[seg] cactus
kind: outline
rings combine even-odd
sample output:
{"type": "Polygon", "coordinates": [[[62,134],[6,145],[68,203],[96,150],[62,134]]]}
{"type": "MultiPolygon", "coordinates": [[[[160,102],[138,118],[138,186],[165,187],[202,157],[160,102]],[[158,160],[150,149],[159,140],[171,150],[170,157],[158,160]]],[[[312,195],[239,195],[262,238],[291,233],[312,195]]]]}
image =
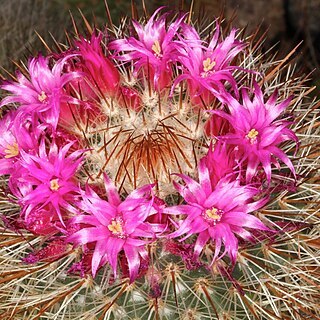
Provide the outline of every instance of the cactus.
{"type": "Polygon", "coordinates": [[[85,20],[88,36],[81,36],[75,27],[75,39],[46,56],[33,57],[11,80],[2,82],[2,89],[9,92],[1,102],[2,110],[0,146],[1,201],[0,266],[0,319],[243,319],[319,319],[319,178],[317,174],[319,163],[319,101],[311,95],[314,88],[308,85],[308,77],[299,75],[291,58],[297,47],[280,61],[269,52],[261,53],[261,40],[225,25],[220,17],[206,27],[198,21],[192,22],[191,13],[181,14],[165,13],[161,7],[151,16],[129,22],[126,18],[120,27],[109,25],[107,33],[95,29],[85,20]]]}

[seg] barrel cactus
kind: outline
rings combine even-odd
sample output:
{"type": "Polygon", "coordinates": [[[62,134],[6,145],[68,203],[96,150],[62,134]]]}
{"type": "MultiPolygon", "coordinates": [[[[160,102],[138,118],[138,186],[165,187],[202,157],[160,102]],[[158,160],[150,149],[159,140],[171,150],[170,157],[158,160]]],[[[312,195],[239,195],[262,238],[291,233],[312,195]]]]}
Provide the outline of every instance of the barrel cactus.
{"type": "Polygon", "coordinates": [[[77,27],[66,43],[32,58],[0,86],[5,94],[1,102],[2,117],[0,121],[1,226],[0,241],[0,319],[225,319],[319,319],[319,177],[317,171],[319,164],[319,102],[314,98],[306,76],[299,74],[291,59],[295,49],[282,59],[261,51],[262,39],[255,34],[248,36],[217,18],[208,24],[192,20],[192,13],[175,13],[159,7],[150,17],[146,14],[141,19],[124,19],[119,27],[109,24],[105,30],[94,29],[85,19],[86,36],[80,34],[77,27]]]}

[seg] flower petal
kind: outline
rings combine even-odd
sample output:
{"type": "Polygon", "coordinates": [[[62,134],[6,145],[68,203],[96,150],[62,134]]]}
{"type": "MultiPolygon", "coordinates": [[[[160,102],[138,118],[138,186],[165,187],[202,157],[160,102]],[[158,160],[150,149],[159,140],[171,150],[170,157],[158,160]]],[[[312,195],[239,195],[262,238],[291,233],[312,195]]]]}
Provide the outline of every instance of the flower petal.
{"type": "Polygon", "coordinates": [[[140,259],[139,252],[136,247],[129,245],[125,244],[127,245],[124,245],[124,250],[128,263],[130,279],[130,283],[132,283],[136,278],[138,274],[139,270],[140,263],[140,259]]]}
{"type": "Polygon", "coordinates": [[[110,232],[104,227],[102,226],[98,226],[100,227],[94,227],[84,228],[76,232],[67,238],[67,242],[71,242],[75,244],[76,245],[81,245],[96,241],[100,241],[105,239],[109,237],[110,232]]]}
{"type": "Polygon", "coordinates": [[[116,238],[112,236],[110,237],[109,237],[106,244],[107,250],[107,257],[110,264],[112,268],[114,273],[114,277],[117,277],[117,261],[119,252],[121,251],[125,242],[125,240],[124,239],[116,238]]]}
{"type": "Polygon", "coordinates": [[[194,256],[197,260],[198,259],[204,247],[208,241],[210,237],[210,235],[208,231],[204,231],[200,233],[196,241],[194,248],[194,256]]]}

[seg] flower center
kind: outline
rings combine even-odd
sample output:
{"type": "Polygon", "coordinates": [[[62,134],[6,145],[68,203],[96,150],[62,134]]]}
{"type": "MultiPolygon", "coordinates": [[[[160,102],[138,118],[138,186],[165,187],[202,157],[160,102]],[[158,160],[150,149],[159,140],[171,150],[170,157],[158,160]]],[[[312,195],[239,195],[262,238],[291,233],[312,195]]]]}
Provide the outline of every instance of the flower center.
{"type": "Polygon", "coordinates": [[[208,58],[203,61],[203,69],[205,73],[210,72],[208,71],[212,71],[212,70],[216,64],[216,63],[214,60],[212,61],[209,56],[208,58]]]}
{"type": "Polygon", "coordinates": [[[259,134],[259,132],[255,129],[254,128],[250,130],[246,136],[247,139],[249,139],[251,144],[252,144],[256,143],[257,139],[257,137],[259,134]]]}
{"type": "Polygon", "coordinates": [[[42,93],[38,95],[38,100],[43,103],[44,102],[46,101],[48,97],[47,96],[45,92],[43,91],[40,92],[42,93]]]}
{"type": "Polygon", "coordinates": [[[155,55],[155,56],[160,57],[161,55],[161,48],[160,44],[158,40],[156,40],[152,46],[152,48],[151,48],[155,55]]]}
{"type": "Polygon", "coordinates": [[[107,227],[110,232],[114,235],[120,238],[125,238],[125,234],[123,229],[123,225],[124,223],[122,219],[118,217],[111,220],[111,222],[107,227]]]}
{"type": "Polygon", "coordinates": [[[19,148],[17,143],[15,142],[11,145],[7,145],[6,149],[4,151],[6,155],[5,154],[5,158],[11,158],[17,156],[19,153],[19,148]]]}
{"type": "Polygon", "coordinates": [[[215,225],[220,221],[223,214],[223,211],[214,207],[210,208],[212,209],[208,209],[204,212],[203,216],[206,221],[210,224],[215,225]]]}
{"type": "Polygon", "coordinates": [[[58,179],[52,179],[50,182],[50,189],[53,191],[57,191],[60,187],[59,182],[58,184],[58,179]]]}

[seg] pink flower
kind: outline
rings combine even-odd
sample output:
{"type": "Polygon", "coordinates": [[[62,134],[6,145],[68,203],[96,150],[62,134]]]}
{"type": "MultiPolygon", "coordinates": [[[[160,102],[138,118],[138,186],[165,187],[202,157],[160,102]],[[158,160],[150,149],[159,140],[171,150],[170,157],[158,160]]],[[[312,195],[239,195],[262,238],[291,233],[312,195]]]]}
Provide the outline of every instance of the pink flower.
{"type": "Polygon", "coordinates": [[[27,216],[24,221],[24,228],[28,230],[37,235],[52,235],[58,232],[58,228],[56,227],[60,225],[59,218],[53,206],[49,204],[50,205],[44,206],[39,206],[31,211],[27,216]]]}
{"type": "Polygon", "coordinates": [[[208,241],[215,242],[215,250],[212,262],[228,253],[233,264],[236,262],[238,247],[238,240],[236,235],[246,240],[250,241],[254,240],[251,234],[246,228],[265,230],[269,230],[261,221],[250,213],[260,208],[266,203],[267,199],[263,198],[255,202],[252,198],[259,194],[259,190],[250,186],[241,186],[238,180],[230,181],[221,179],[217,184],[213,190],[210,179],[209,170],[203,158],[199,164],[199,183],[184,174],[177,175],[185,182],[185,185],[174,183],[177,190],[185,200],[186,204],[174,206],[166,208],[167,213],[175,215],[184,215],[187,217],[178,223],[177,230],[170,235],[172,238],[185,235],[182,241],[193,235],[198,235],[194,248],[194,255],[197,259],[208,241]],[[219,256],[219,254],[223,243],[224,245],[224,253],[219,256]]]}
{"type": "Polygon", "coordinates": [[[37,212],[55,215],[52,219],[43,217],[45,221],[49,222],[58,220],[64,225],[62,208],[68,212],[77,213],[77,211],[70,203],[75,200],[78,191],[78,187],[75,180],[75,174],[82,160],[83,150],[78,150],[68,154],[69,150],[73,143],[71,142],[59,149],[55,143],[51,144],[48,152],[43,138],[40,143],[38,154],[33,155],[21,150],[19,163],[20,167],[11,175],[9,183],[10,188],[14,195],[18,196],[19,202],[22,206],[21,215],[25,220],[27,225],[30,224],[37,212]]]}
{"type": "Polygon", "coordinates": [[[238,165],[235,158],[235,152],[233,148],[217,140],[214,145],[210,146],[207,155],[201,160],[207,168],[210,179],[212,189],[214,189],[217,184],[223,179],[233,180],[236,179],[239,174],[239,171],[235,171],[238,165]]]}
{"type": "Polygon", "coordinates": [[[15,111],[9,111],[0,121],[0,175],[5,174],[10,174],[14,170],[15,164],[20,157],[20,150],[28,151],[31,150],[31,152],[37,149],[38,141],[37,134],[37,130],[32,130],[31,134],[26,126],[30,124],[23,124],[20,122],[14,122],[17,112],[15,111]]]}
{"type": "Polygon", "coordinates": [[[117,275],[117,262],[119,253],[123,250],[128,262],[130,278],[131,283],[137,276],[139,271],[140,261],[140,256],[143,260],[148,258],[148,253],[145,246],[149,241],[144,238],[154,238],[155,236],[152,225],[145,221],[153,212],[152,208],[153,200],[151,196],[152,185],[147,185],[135,190],[122,201],[115,187],[107,175],[104,176],[107,200],[101,199],[88,185],[85,192],[82,192],[82,200],[78,206],[87,214],[82,214],[75,217],[69,222],[72,224],[81,224],[81,229],[67,238],[68,242],[72,242],[77,246],[95,242],[95,246],[92,261],[92,273],[95,277],[98,268],[104,265],[108,262],[112,268],[115,276],[117,275]]]}
{"type": "Polygon", "coordinates": [[[166,205],[165,201],[155,196],[154,195],[153,204],[152,206],[154,210],[154,214],[150,216],[149,217],[147,220],[148,222],[152,223],[153,227],[158,226],[158,231],[160,232],[164,231],[166,224],[167,226],[168,221],[168,217],[164,212],[166,205]]]}
{"type": "Polygon", "coordinates": [[[81,58],[82,58],[81,63],[83,67],[85,73],[95,89],[96,94],[107,94],[108,96],[115,97],[118,93],[120,80],[120,76],[119,72],[111,61],[103,54],[101,46],[102,34],[97,35],[92,34],[90,41],[86,40],[82,38],[81,41],[76,42],[76,44],[79,49],[81,58]]]}
{"type": "Polygon", "coordinates": [[[0,121],[0,174],[9,174],[12,170],[15,163],[19,155],[19,147],[15,135],[12,131],[13,122],[14,118],[14,112],[10,112],[4,116],[0,121]]]}
{"type": "Polygon", "coordinates": [[[119,95],[117,99],[120,106],[123,107],[130,109],[137,112],[141,111],[143,107],[143,104],[140,96],[138,92],[135,90],[131,88],[125,86],[121,86],[120,88],[119,95]]]}
{"type": "Polygon", "coordinates": [[[109,48],[116,51],[116,58],[125,62],[134,61],[135,69],[136,73],[143,68],[144,73],[143,77],[148,77],[156,90],[161,90],[166,87],[170,83],[172,75],[171,64],[175,59],[177,51],[177,47],[181,45],[173,41],[184,17],[183,15],[175,21],[167,28],[166,25],[166,18],[167,14],[165,14],[156,19],[156,17],[162,8],[157,9],[145,26],[144,26],[133,20],[133,25],[139,39],[132,37],[125,39],[119,39],[110,43],[109,48]],[[126,54],[119,55],[122,50],[126,54]]]}
{"type": "Polygon", "coordinates": [[[250,99],[248,90],[242,90],[242,104],[228,94],[224,95],[224,99],[230,113],[218,110],[212,112],[228,120],[234,130],[218,138],[229,144],[237,146],[240,160],[247,164],[246,175],[246,179],[248,183],[255,175],[259,165],[261,164],[270,183],[271,178],[271,163],[277,163],[276,158],[278,158],[287,165],[295,175],[295,170],[288,156],[279,148],[279,144],[285,141],[290,140],[299,141],[292,130],[288,129],[290,122],[282,119],[277,119],[282,112],[290,103],[291,97],[277,104],[277,91],[265,102],[262,91],[256,83],[254,88],[254,97],[250,99]]]}
{"type": "Polygon", "coordinates": [[[56,62],[52,68],[49,65],[49,58],[45,58],[41,56],[31,59],[28,65],[29,75],[30,79],[19,72],[17,76],[18,82],[7,83],[1,86],[1,89],[9,91],[13,94],[4,98],[0,103],[0,107],[13,103],[19,103],[18,114],[17,118],[21,118],[21,122],[28,118],[33,122],[38,118],[43,122],[49,124],[55,129],[58,121],[60,110],[60,102],[69,102],[78,103],[77,99],[73,98],[64,92],[64,86],[73,79],[82,75],[78,72],[72,72],[64,73],[63,68],[65,63],[72,55],[66,57],[56,62]]]}
{"type": "Polygon", "coordinates": [[[206,135],[207,136],[211,138],[215,138],[218,136],[224,135],[230,131],[230,126],[229,122],[225,119],[215,114],[216,115],[213,115],[205,122],[204,127],[204,131],[206,135]]]}
{"type": "Polygon", "coordinates": [[[184,37],[180,42],[183,44],[183,50],[178,57],[178,61],[182,64],[182,74],[175,79],[174,87],[183,80],[187,80],[187,86],[193,103],[200,106],[205,107],[213,101],[214,97],[218,96],[217,93],[225,91],[225,83],[228,82],[234,92],[238,94],[238,86],[233,75],[234,70],[239,69],[239,67],[231,63],[242,50],[247,45],[235,39],[236,35],[236,30],[232,29],[229,35],[223,40],[219,42],[220,27],[217,22],[215,32],[212,39],[207,46],[200,40],[200,37],[195,29],[189,25],[183,23],[182,30],[184,37]]]}

